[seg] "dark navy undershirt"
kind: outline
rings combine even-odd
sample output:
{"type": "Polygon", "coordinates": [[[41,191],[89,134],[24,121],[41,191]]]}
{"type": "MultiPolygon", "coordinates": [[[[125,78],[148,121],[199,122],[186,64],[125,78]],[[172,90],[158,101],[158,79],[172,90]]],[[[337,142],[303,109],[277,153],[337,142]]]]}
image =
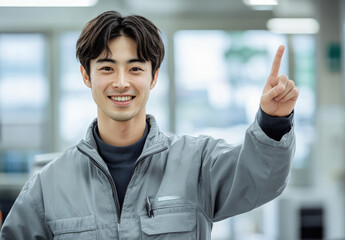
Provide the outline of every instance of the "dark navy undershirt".
{"type": "Polygon", "coordinates": [[[273,117],[269,115],[267,115],[264,111],[260,109],[258,112],[258,122],[261,128],[265,133],[267,136],[277,141],[280,141],[284,134],[288,133],[291,129],[293,125],[293,121],[294,111],[289,115],[285,117],[273,117]]]}
{"type": "Polygon", "coordinates": [[[101,156],[107,165],[116,187],[119,202],[122,210],[122,207],[127,187],[131,179],[132,173],[134,169],[135,163],[142,151],[145,143],[146,138],[149,132],[149,125],[147,122],[143,137],[140,140],[133,144],[128,146],[113,146],[106,143],[102,140],[99,136],[98,126],[96,124],[93,130],[93,134],[95,138],[100,156],[101,156]]]}
{"type": "MultiPolygon", "coordinates": [[[[146,138],[149,132],[150,126],[149,122],[147,122],[143,137],[137,142],[131,145],[118,147],[119,146],[113,146],[103,142],[99,136],[98,127],[95,125],[93,132],[97,145],[99,153],[107,165],[115,184],[120,205],[122,207],[127,187],[130,181],[135,164],[143,149],[146,138]]],[[[267,136],[278,141],[282,138],[282,136],[291,130],[293,123],[293,111],[288,117],[273,117],[266,114],[260,109],[258,112],[258,123],[267,136]]]]}

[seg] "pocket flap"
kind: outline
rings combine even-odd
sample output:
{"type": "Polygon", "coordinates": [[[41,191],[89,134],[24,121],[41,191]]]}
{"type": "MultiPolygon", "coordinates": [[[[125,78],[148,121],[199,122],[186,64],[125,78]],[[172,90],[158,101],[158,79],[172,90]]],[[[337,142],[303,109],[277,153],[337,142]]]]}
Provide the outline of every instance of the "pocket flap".
{"type": "Polygon", "coordinates": [[[92,215],[88,216],[78,217],[69,218],[65,218],[56,220],[52,220],[47,222],[54,235],[58,235],[67,233],[78,232],[91,231],[96,229],[96,224],[95,217],[92,215]]]}
{"type": "Polygon", "coordinates": [[[195,213],[188,213],[185,212],[181,213],[171,213],[162,215],[158,215],[151,218],[149,218],[146,216],[141,217],[141,223],[142,231],[148,235],[154,235],[159,234],[170,233],[187,232],[192,231],[196,224],[196,218],[195,213]]]}

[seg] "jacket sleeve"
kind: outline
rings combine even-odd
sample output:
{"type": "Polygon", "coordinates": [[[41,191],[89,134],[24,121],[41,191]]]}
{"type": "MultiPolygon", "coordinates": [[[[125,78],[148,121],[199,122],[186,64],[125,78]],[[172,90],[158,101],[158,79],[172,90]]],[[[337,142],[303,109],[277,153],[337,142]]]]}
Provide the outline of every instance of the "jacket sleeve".
{"type": "Polygon", "coordinates": [[[286,186],[290,171],[291,165],[295,150],[295,137],[293,128],[278,141],[272,139],[265,135],[258,123],[257,118],[252,125],[247,129],[243,145],[233,146],[228,144],[223,140],[217,140],[207,137],[199,139],[199,146],[202,161],[201,176],[201,180],[208,198],[208,205],[206,209],[213,221],[218,221],[242,213],[249,211],[273,199],[281,194],[286,186]]]}
{"type": "Polygon", "coordinates": [[[39,186],[32,187],[39,182],[37,178],[33,178],[33,179],[25,184],[22,190],[17,198],[4,223],[1,229],[0,240],[25,240],[29,239],[40,240],[44,240],[53,239],[52,235],[49,229],[44,220],[44,214],[42,209],[34,198],[40,194],[40,192],[36,190],[39,186]],[[34,188],[36,192],[33,192],[33,188],[34,188]]]}

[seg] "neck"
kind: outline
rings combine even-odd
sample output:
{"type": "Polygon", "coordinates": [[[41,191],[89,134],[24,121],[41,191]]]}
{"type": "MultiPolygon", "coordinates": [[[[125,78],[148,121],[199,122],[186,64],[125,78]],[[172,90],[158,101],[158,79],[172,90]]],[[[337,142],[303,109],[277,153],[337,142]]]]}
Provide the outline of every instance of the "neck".
{"type": "Polygon", "coordinates": [[[144,133],[146,125],[146,116],[144,115],[139,118],[135,118],[128,121],[122,122],[116,121],[109,119],[98,118],[98,127],[100,138],[106,143],[110,145],[117,146],[127,146],[135,143],[140,140],[144,133]]]}

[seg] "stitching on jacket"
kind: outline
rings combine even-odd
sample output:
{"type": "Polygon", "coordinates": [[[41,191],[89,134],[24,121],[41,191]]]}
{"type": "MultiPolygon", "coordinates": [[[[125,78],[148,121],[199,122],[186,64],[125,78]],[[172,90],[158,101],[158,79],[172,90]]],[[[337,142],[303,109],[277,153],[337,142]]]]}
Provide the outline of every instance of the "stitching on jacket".
{"type": "MultiPolygon", "coordinates": [[[[27,191],[28,196],[31,201],[30,201],[32,204],[35,210],[38,214],[42,221],[43,222],[45,222],[45,215],[44,213],[40,211],[40,209],[38,205],[35,201],[33,197],[31,195],[29,191],[29,187],[26,191],[27,191]]],[[[39,176],[38,174],[37,177],[39,176]]],[[[40,185],[41,187],[41,184],[40,185]]]]}
{"type": "Polygon", "coordinates": [[[202,190],[206,193],[205,197],[206,195],[208,198],[208,208],[211,209],[212,213],[212,216],[210,216],[206,215],[211,219],[213,219],[214,212],[214,208],[211,203],[212,203],[212,197],[211,191],[207,191],[206,185],[205,184],[203,180],[202,174],[203,160],[202,155],[201,148],[197,147],[198,144],[197,144],[200,139],[195,139],[195,145],[199,154],[201,161],[200,165],[199,178],[202,188],[202,190]]]}
{"type": "MultiPolygon", "coordinates": [[[[254,207],[255,208],[261,205],[260,203],[259,205],[261,198],[262,200],[262,197],[266,191],[268,185],[267,182],[264,186],[263,190],[261,191],[256,200],[254,207]]],[[[268,180],[271,176],[274,168],[275,170],[276,166],[276,164],[280,161],[274,161],[274,163],[273,164],[269,164],[270,167],[268,176],[267,177],[268,180]]],[[[274,149],[273,155],[276,155],[277,151],[276,147],[272,148],[274,149]]],[[[256,136],[253,135],[255,134],[251,135],[252,138],[256,136]]],[[[256,143],[255,145],[256,149],[258,148],[256,143]]],[[[262,157],[260,157],[260,160],[263,161],[262,157]]]]}

